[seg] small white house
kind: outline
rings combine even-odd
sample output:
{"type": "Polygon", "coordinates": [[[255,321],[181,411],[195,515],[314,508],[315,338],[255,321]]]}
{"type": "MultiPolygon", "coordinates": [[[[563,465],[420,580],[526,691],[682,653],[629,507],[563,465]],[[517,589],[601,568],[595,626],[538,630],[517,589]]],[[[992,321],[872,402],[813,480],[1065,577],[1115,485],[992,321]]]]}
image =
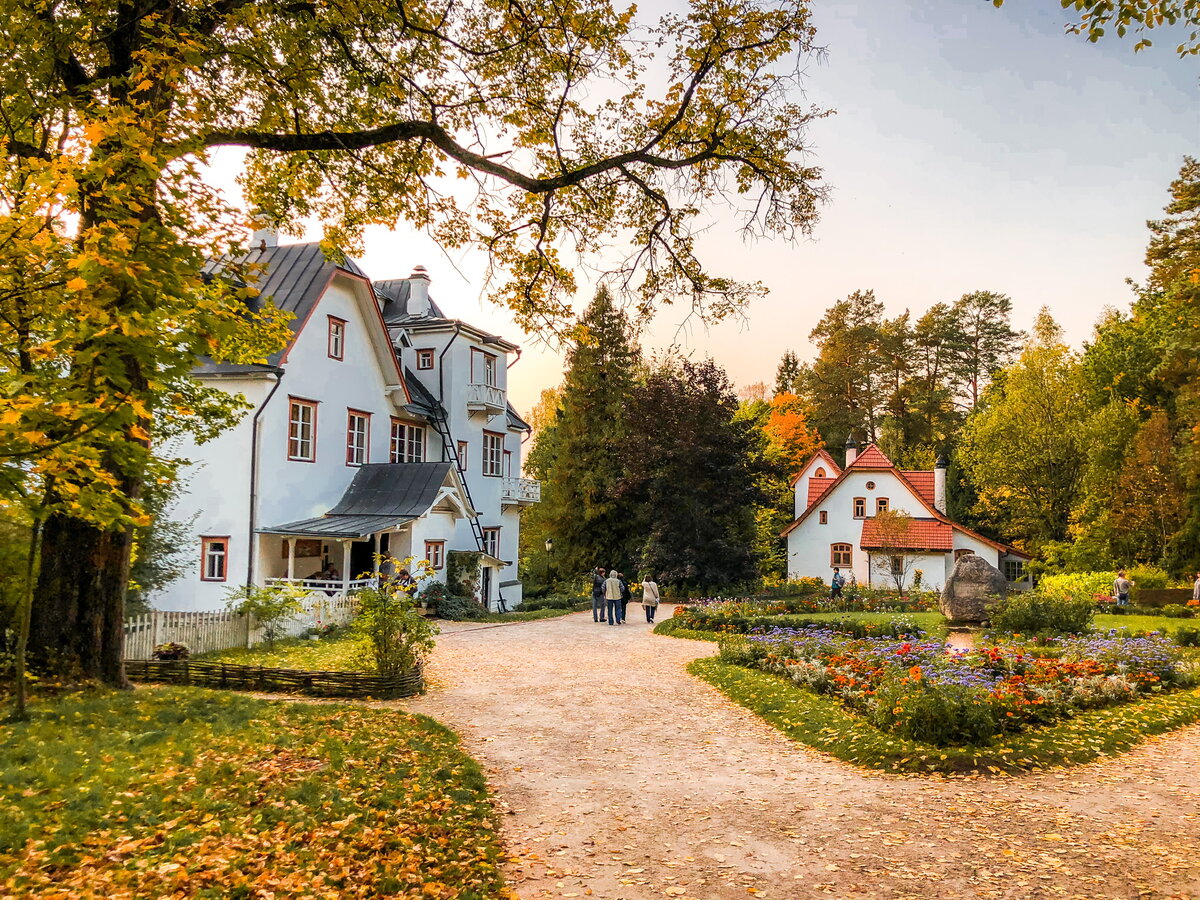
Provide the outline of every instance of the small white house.
{"type": "Polygon", "coordinates": [[[378,571],[377,554],[426,559],[443,578],[449,554],[457,550],[481,553],[480,599],[493,609],[521,602],[521,586],[515,575],[520,507],[540,500],[540,484],[519,477],[522,439],[530,430],[506,401],[507,358],[517,345],[444,316],[428,295],[429,277],[420,269],[409,279],[373,284],[352,260],[332,261],[315,242],[279,246],[271,232],[259,232],[249,262],[259,267],[259,297],[295,314],[289,346],[263,365],[205,364],[193,374],[205,383],[245,397],[253,407],[236,426],[206,444],[178,447],[177,455],[194,463],[185,470],[186,492],[169,515],[188,526],[196,552],[196,567],[152,598],[158,609],[193,610],[221,609],[231,586],[293,582],[333,595],[353,590],[378,571]]]}
{"type": "Polygon", "coordinates": [[[920,570],[922,588],[941,590],[959,556],[974,553],[984,558],[1017,587],[1026,580],[1024,570],[1027,554],[967,529],[946,516],[946,462],[941,459],[933,471],[902,471],[873,443],[860,453],[852,440],[846,446],[846,468],[839,467],[827,451],[818,451],[794,478],[796,520],[782,533],[787,537],[789,578],[820,577],[828,581],[835,567],[861,585],[894,586],[893,572],[901,574],[908,586],[920,570]],[[881,510],[897,510],[910,518],[904,534],[882,534],[875,517],[881,510]]]}

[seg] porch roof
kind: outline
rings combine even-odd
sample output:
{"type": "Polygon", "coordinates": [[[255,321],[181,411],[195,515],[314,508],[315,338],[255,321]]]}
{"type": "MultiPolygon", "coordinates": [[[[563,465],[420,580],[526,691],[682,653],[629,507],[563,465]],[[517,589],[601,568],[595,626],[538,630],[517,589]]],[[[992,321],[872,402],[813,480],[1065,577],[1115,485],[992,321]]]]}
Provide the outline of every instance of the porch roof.
{"type": "Polygon", "coordinates": [[[417,516],[373,515],[326,515],[259,529],[260,533],[285,535],[300,537],[344,538],[363,538],[415,519],[417,516]]]}

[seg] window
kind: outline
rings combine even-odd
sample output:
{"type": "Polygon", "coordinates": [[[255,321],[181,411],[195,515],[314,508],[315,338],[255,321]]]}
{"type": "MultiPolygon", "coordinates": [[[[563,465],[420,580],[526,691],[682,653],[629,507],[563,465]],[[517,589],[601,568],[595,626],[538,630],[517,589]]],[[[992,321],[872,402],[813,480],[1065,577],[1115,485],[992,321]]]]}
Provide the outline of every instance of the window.
{"type": "Polygon", "coordinates": [[[391,422],[391,431],[389,449],[389,459],[391,463],[412,462],[423,462],[425,457],[425,433],[426,429],[422,426],[415,425],[393,418],[391,422]]]}
{"type": "Polygon", "coordinates": [[[845,543],[833,543],[831,546],[831,566],[841,568],[852,566],[852,545],[845,543]]]}
{"type": "Polygon", "coordinates": [[[866,503],[866,499],[861,497],[853,498],[853,518],[865,518],[866,503]]]}
{"type": "Polygon", "coordinates": [[[469,445],[467,441],[460,441],[457,442],[457,452],[460,468],[465,471],[468,465],[468,449],[469,445]]]}
{"type": "Polygon", "coordinates": [[[823,525],[828,524],[828,511],[819,511],[819,524],[823,525]]]}
{"type": "Polygon", "coordinates": [[[294,398],[289,398],[289,430],[287,455],[289,460],[315,462],[315,435],[317,406],[315,402],[294,398]]]}
{"type": "Polygon", "coordinates": [[[966,556],[974,555],[974,551],[970,549],[958,549],[954,551],[954,558],[956,561],[966,556]]]}
{"type": "Polygon", "coordinates": [[[1024,567],[1025,564],[1023,560],[1004,559],[1003,564],[1004,576],[1008,582],[1018,582],[1023,580],[1025,576],[1024,567]]]}
{"type": "Polygon", "coordinates": [[[868,481],[865,486],[867,490],[874,490],[876,487],[876,483],[873,481],[868,481]]]}
{"type": "Polygon", "coordinates": [[[818,478],[826,478],[826,470],[822,467],[818,467],[815,471],[813,477],[818,478]]]}
{"type": "Polygon", "coordinates": [[[202,557],[201,580],[206,581],[226,581],[227,576],[228,536],[220,537],[201,537],[202,557]]]}
{"type": "Polygon", "coordinates": [[[417,349],[416,354],[417,370],[430,370],[434,368],[434,358],[435,351],[432,349],[417,349]]]}
{"type": "Polygon", "coordinates": [[[472,383],[481,383],[497,387],[497,357],[477,349],[472,349],[471,362],[471,377],[472,383]]]}
{"type": "Polygon", "coordinates": [[[346,465],[359,466],[368,462],[369,429],[370,413],[353,410],[348,410],[346,465]]]}
{"type": "Polygon", "coordinates": [[[340,360],[344,359],[344,353],[346,321],[333,316],[328,316],[328,330],[327,353],[329,358],[340,360]]]}
{"type": "Polygon", "coordinates": [[[512,452],[504,449],[503,454],[503,473],[505,477],[512,477],[512,452]]]}
{"type": "Polygon", "coordinates": [[[881,497],[876,500],[876,513],[887,511],[889,508],[889,498],[881,497]]]}
{"type": "Polygon", "coordinates": [[[500,527],[482,528],[484,552],[493,557],[499,558],[500,536],[500,527]]]}
{"type": "Polygon", "coordinates": [[[903,577],[904,573],[904,559],[902,556],[894,555],[890,557],[890,571],[892,579],[899,579],[903,577]]]}
{"type": "Polygon", "coordinates": [[[433,569],[442,569],[444,566],[444,558],[445,541],[425,541],[425,558],[433,569]]]}
{"type": "Polygon", "coordinates": [[[503,435],[485,431],[483,435],[482,468],[482,475],[499,477],[502,473],[502,453],[503,435]]]}

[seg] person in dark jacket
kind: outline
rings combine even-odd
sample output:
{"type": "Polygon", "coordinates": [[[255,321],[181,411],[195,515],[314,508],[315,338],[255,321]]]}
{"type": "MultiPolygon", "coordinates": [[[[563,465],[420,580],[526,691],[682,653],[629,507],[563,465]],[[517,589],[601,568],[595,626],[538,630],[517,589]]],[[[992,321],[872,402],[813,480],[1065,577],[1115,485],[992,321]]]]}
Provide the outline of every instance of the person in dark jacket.
{"type": "Polygon", "coordinates": [[[621,573],[617,573],[621,586],[620,623],[624,624],[626,620],[626,616],[627,606],[631,599],[631,592],[627,578],[621,573]]]}
{"type": "Polygon", "coordinates": [[[594,622],[605,623],[605,580],[606,570],[600,566],[593,571],[592,604],[594,622]]]}

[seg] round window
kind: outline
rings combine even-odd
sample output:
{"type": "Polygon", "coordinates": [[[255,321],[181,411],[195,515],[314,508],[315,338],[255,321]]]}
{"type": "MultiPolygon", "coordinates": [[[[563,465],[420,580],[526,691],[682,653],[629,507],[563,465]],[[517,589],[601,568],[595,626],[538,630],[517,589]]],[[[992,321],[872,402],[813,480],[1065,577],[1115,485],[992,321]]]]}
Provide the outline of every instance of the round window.
{"type": "Polygon", "coordinates": [[[866,484],[866,488],[869,490],[875,489],[876,483],[872,481],[868,481],[866,484]]]}

